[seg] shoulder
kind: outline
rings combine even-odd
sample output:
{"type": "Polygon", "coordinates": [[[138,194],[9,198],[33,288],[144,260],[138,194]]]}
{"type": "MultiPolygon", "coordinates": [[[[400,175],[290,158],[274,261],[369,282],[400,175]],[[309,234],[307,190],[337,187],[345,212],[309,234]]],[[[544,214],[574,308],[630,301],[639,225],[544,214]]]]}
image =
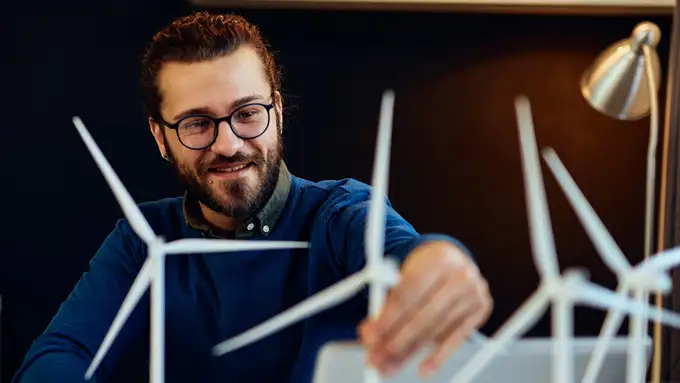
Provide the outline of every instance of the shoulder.
{"type": "MultiPolygon", "coordinates": [[[[177,197],[171,197],[138,203],[137,206],[147,222],[155,233],[160,236],[165,236],[167,241],[169,235],[173,232],[173,228],[184,222],[184,218],[182,206],[183,202],[183,197],[179,196],[177,197]]],[[[114,231],[118,231],[126,238],[133,243],[141,240],[134,231],[131,226],[127,217],[120,217],[117,222],[114,231]]]]}
{"type": "Polygon", "coordinates": [[[336,180],[311,181],[297,177],[295,177],[295,181],[299,187],[301,195],[306,196],[315,196],[318,198],[326,200],[348,199],[365,199],[369,198],[371,190],[371,186],[352,178],[348,178],[336,180]]]}
{"type": "MultiPolygon", "coordinates": [[[[332,219],[345,215],[363,214],[367,210],[370,199],[372,187],[365,183],[352,178],[348,178],[336,180],[309,181],[301,178],[296,178],[295,181],[300,191],[300,198],[307,201],[314,200],[317,207],[316,216],[317,220],[325,223],[332,219]]],[[[385,201],[388,206],[391,206],[389,201],[386,197],[385,201]]]]}

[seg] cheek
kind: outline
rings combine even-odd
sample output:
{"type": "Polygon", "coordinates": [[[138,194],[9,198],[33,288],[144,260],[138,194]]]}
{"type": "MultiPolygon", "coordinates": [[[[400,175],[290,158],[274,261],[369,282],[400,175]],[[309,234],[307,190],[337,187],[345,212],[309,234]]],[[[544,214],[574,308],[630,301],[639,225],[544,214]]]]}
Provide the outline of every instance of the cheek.
{"type": "Polygon", "coordinates": [[[269,140],[265,141],[264,140],[256,143],[253,143],[253,146],[254,150],[261,154],[264,158],[267,158],[271,150],[270,148],[271,148],[269,140]]]}
{"type": "Polygon", "coordinates": [[[200,166],[201,161],[205,157],[205,153],[202,151],[196,151],[188,149],[177,143],[172,143],[171,148],[172,152],[176,161],[181,167],[189,169],[193,172],[196,172],[200,166]]]}
{"type": "Polygon", "coordinates": [[[277,145],[279,138],[277,129],[273,124],[267,132],[257,139],[252,143],[255,149],[266,157],[272,152],[276,150],[277,145]]]}

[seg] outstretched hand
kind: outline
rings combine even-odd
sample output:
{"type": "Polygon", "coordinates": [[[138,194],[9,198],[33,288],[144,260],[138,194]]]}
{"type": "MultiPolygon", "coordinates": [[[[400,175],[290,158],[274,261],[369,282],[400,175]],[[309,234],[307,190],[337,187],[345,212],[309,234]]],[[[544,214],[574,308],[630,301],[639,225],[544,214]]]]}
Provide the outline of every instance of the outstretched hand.
{"type": "Polygon", "coordinates": [[[392,288],[379,315],[374,319],[367,319],[359,325],[359,336],[367,351],[368,362],[386,376],[400,370],[404,363],[423,347],[432,347],[432,351],[422,362],[419,369],[421,376],[427,376],[439,369],[442,364],[462,343],[470,334],[485,323],[491,312],[493,304],[486,281],[481,275],[477,267],[462,250],[448,242],[433,242],[420,245],[408,255],[402,267],[400,283],[392,288]]]}

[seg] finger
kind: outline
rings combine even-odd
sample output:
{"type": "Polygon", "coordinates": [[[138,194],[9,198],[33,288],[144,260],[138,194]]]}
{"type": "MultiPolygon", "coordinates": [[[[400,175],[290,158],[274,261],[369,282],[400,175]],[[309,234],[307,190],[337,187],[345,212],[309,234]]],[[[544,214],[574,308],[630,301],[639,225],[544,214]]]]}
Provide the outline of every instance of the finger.
{"type": "Polygon", "coordinates": [[[444,273],[440,271],[431,276],[425,277],[406,277],[396,286],[389,292],[387,298],[379,316],[373,322],[368,324],[365,329],[370,343],[381,343],[386,334],[392,332],[399,322],[406,319],[421,301],[423,297],[430,293],[444,278],[444,273]]]}
{"type": "Polygon", "coordinates": [[[458,349],[466,337],[476,328],[482,317],[482,312],[477,312],[469,316],[454,330],[450,334],[434,351],[424,359],[420,366],[420,372],[421,376],[426,377],[437,371],[443,363],[454,351],[458,349]]]}
{"type": "MultiPolygon", "coordinates": [[[[421,374],[425,376],[439,369],[444,360],[454,351],[459,348],[461,344],[474,330],[482,325],[489,317],[492,307],[491,299],[486,297],[479,297],[481,298],[469,300],[470,303],[466,307],[462,305],[460,311],[451,314],[452,318],[449,322],[449,327],[445,328],[443,325],[437,329],[438,345],[434,351],[421,363],[421,374]]],[[[485,288],[483,284],[480,289],[482,296],[485,288]]]]}
{"type": "Polygon", "coordinates": [[[395,331],[386,335],[384,343],[381,343],[379,351],[385,358],[399,362],[406,357],[405,353],[412,348],[417,341],[434,341],[435,328],[445,321],[448,314],[460,301],[466,299],[472,292],[469,285],[461,285],[464,271],[454,272],[434,289],[431,294],[424,297],[425,305],[416,309],[414,313],[399,325],[395,326],[395,331]]]}
{"type": "Polygon", "coordinates": [[[405,357],[400,360],[392,359],[389,358],[376,360],[369,360],[369,363],[379,370],[383,374],[388,377],[391,376],[402,368],[403,368],[404,362],[412,358],[419,349],[424,346],[424,342],[418,342],[413,344],[411,348],[404,353],[405,357]]]}
{"type": "MultiPolygon", "coordinates": [[[[418,313],[416,310],[410,310],[402,314],[402,320],[395,321],[392,327],[393,330],[389,330],[383,333],[381,338],[373,338],[371,342],[363,342],[367,348],[367,356],[370,363],[383,371],[390,365],[400,364],[403,358],[402,354],[409,354],[418,350],[418,344],[400,345],[394,350],[387,350],[385,346],[389,343],[389,339],[402,328],[401,323],[405,323],[409,322],[412,316],[418,313]]],[[[377,322],[367,319],[360,324],[359,329],[362,340],[370,338],[370,333],[374,330],[377,322]]],[[[446,280],[442,278],[438,281],[439,283],[432,285],[424,297],[427,301],[431,300],[430,296],[435,294],[445,284],[446,280]],[[429,291],[432,295],[427,295],[429,291]]],[[[389,313],[389,302],[385,306],[389,313]]]]}
{"type": "MultiPolygon", "coordinates": [[[[395,359],[409,347],[409,344],[396,343],[392,340],[396,334],[399,334],[406,324],[411,322],[414,316],[418,315],[422,302],[429,302],[436,293],[447,281],[443,278],[439,278],[437,282],[429,286],[428,290],[421,295],[419,302],[406,309],[400,313],[396,320],[392,322],[390,327],[380,332],[380,338],[376,338],[375,342],[371,344],[371,353],[374,359],[379,360],[395,359]]],[[[390,301],[385,304],[387,315],[391,312],[396,312],[400,306],[397,306],[397,301],[390,301]]],[[[367,325],[368,331],[377,327],[380,323],[376,321],[367,325]]]]}
{"type": "MultiPolygon", "coordinates": [[[[373,335],[377,333],[376,328],[379,320],[386,311],[388,315],[396,310],[390,308],[395,306],[395,295],[392,295],[392,300],[388,300],[383,308],[383,312],[377,320],[367,318],[361,322],[358,328],[359,335],[367,350],[367,361],[384,374],[388,374],[399,369],[405,358],[398,358],[385,351],[385,340],[392,332],[388,328],[386,332],[381,332],[382,338],[377,338],[373,335]]],[[[427,299],[429,291],[436,292],[440,286],[447,281],[443,278],[431,278],[432,283],[425,285],[429,287],[422,295],[427,299]]],[[[408,350],[401,349],[399,354],[411,355],[420,349],[419,344],[412,344],[408,350]]],[[[410,310],[402,314],[401,318],[409,318],[410,312],[414,310],[410,310]]],[[[392,328],[397,328],[402,321],[398,320],[393,323],[392,328]]]]}
{"type": "Polygon", "coordinates": [[[374,325],[374,320],[369,317],[363,319],[357,327],[357,332],[361,342],[368,348],[372,348],[375,344],[375,340],[372,336],[374,333],[373,329],[374,325]]]}
{"type": "Polygon", "coordinates": [[[465,299],[458,302],[458,304],[450,309],[442,320],[438,322],[433,332],[433,343],[438,347],[454,332],[459,329],[463,322],[474,312],[475,304],[471,299],[465,299]]]}
{"type": "Polygon", "coordinates": [[[488,283],[483,280],[478,280],[470,283],[473,288],[468,290],[465,301],[460,303],[456,306],[452,306],[443,320],[437,322],[432,337],[436,343],[440,343],[447,338],[450,333],[455,326],[462,322],[465,317],[472,310],[487,310],[487,315],[490,310],[490,300],[488,287],[488,283]]]}

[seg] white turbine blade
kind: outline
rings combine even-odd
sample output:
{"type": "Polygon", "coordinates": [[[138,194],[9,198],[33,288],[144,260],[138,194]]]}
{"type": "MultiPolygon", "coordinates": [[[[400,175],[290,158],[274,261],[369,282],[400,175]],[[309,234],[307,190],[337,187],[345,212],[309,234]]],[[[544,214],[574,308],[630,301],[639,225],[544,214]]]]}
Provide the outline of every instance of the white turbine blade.
{"type": "Polygon", "coordinates": [[[214,355],[219,356],[247,345],[255,342],[271,334],[330,307],[338,304],[360,291],[366,283],[369,275],[365,270],[352,275],[341,281],[323,290],[257,326],[232,338],[226,340],[213,347],[213,351],[214,355]]]}
{"type": "Polygon", "coordinates": [[[559,277],[559,270],[547,202],[541,170],[530,105],[528,98],[524,96],[516,97],[515,103],[519,133],[524,180],[525,194],[529,224],[532,252],[536,266],[541,276],[556,281],[559,277]]]}
{"type": "Polygon", "coordinates": [[[493,359],[500,350],[507,347],[513,340],[521,336],[524,332],[538,321],[547,308],[548,299],[550,298],[548,291],[542,285],[538,290],[534,292],[510,318],[505,323],[496,333],[458,372],[450,382],[453,383],[466,383],[471,382],[478,376],[493,359]]]}
{"type": "Polygon", "coordinates": [[[180,239],[168,243],[164,245],[165,254],[218,252],[241,251],[266,250],[275,249],[304,248],[309,248],[309,242],[281,241],[266,241],[244,240],[230,240],[208,239],[180,239]]]}
{"type": "Polygon", "coordinates": [[[373,170],[371,195],[366,227],[366,240],[365,238],[367,263],[370,267],[380,264],[380,258],[384,256],[385,216],[385,198],[388,188],[391,135],[393,115],[394,99],[394,93],[391,91],[386,91],[383,95],[381,106],[378,132],[376,144],[376,151],[373,170]]]}
{"type": "MultiPolygon", "coordinates": [[[[394,103],[394,91],[388,90],[383,93],[382,98],[374,164],[372,179],[372,186],[368,216],[367,217],[365,245],[366,266],[369,272],[380,267],[381,259],[384,255],[385,220],[385,199],[388,189],[391,137],[394,103]]],[[[368,311],[370,317],[377,316],[385,301],[388,289],[384,282],[374,278],[370,281],[368,311]]],[[[364,383],[379,383],[381,379],[378,371],[370,366],[366,366],[364,373],[364,383]]]]}
{"type": "Polygon", "coordinates": [[[165,255],[158,252],[163,250],[156,247],[153,254],[149,254],[151,261],[153,278],[151,285],[151,318],[150,351],[150,364],[149,368],[150,376],[150,383],[165,383],[165,377],[165,305],[165,255]]]}
{"type": "MultiPolygon", "coordinates": [[[[371,269],[380,267],[381,260],[384,255],[385,219],[386,212],[385,199],[388,189],[390,154],[394,101],[394,91],[388,90],[383,93],[380,114],[372,181],[372,185],[369,209],[367,217],[365,245],[366,267],[371,269]]],[[[368,311],[370,317],[375,317],[383,305],[388,290],[381,281],[372,280],[369,295],[368,311]]]]}
{"type": "MultiPolygon", "coordinates": [[[[594,348],[586,368],[582,381],[582,383],[595,383],[603,364],[606,353],[613,338],[620,327],[625,313],[615,308],[608,312],[594,348]]],[[[629,293],[629,289],[625,284],[621,284],[615,293],[624,299],[629,293]]]]}
{"type": "Polygon", "coordinates": [[[85,377],[86,381],[90,379],[108,351],[128,318],[137,304],[144,294],[150,283],[152,275],[151,264],[152,260],[148,257],[142,266],[139,272],[113,321],[111,326],[90,365],[86,372],[85,377]]]}
{"type": "Polygon", "coordinates": [[[631,270],[631,265],[606,228],[604,224],[600,219],[579,188],[556,153],[552,148],[547,148],[542,151],[545,160],[575,211],[591,240],[597,249],[605,263],[616,274],[621,276],[631,270]]]}
{"type": "Polygon", "coordinates": [[[615,309],[621,310],[631,315],[640,315],[649,321],[658,320],[664,324],[671,327],[680,328],[680,315],[674,312],[664,309],[660,310],[655,307],[648,304],[641,303],[631,298],[622,297],[614,292],[589,282],[583,281],[584,282],[574,284],[572,292],[574,299],[586,305],[606,310],[615,309]]]}
{"type": "Polygon", "coordinates": [[[92,137],[80,118],[73,116],[73,122],[80,135],[110,187],[122,210],[133,229],[141,239],[148,243],[155,239],[155,234],[136,204],[111,166],[92,137]]]}
{"type": "Polygon", "coordinates": [[[639,268],[668,271],[680,265],[680,247],[676,247],[655,254],[649,257],[649,258],[638,265],[639,268]]]}

